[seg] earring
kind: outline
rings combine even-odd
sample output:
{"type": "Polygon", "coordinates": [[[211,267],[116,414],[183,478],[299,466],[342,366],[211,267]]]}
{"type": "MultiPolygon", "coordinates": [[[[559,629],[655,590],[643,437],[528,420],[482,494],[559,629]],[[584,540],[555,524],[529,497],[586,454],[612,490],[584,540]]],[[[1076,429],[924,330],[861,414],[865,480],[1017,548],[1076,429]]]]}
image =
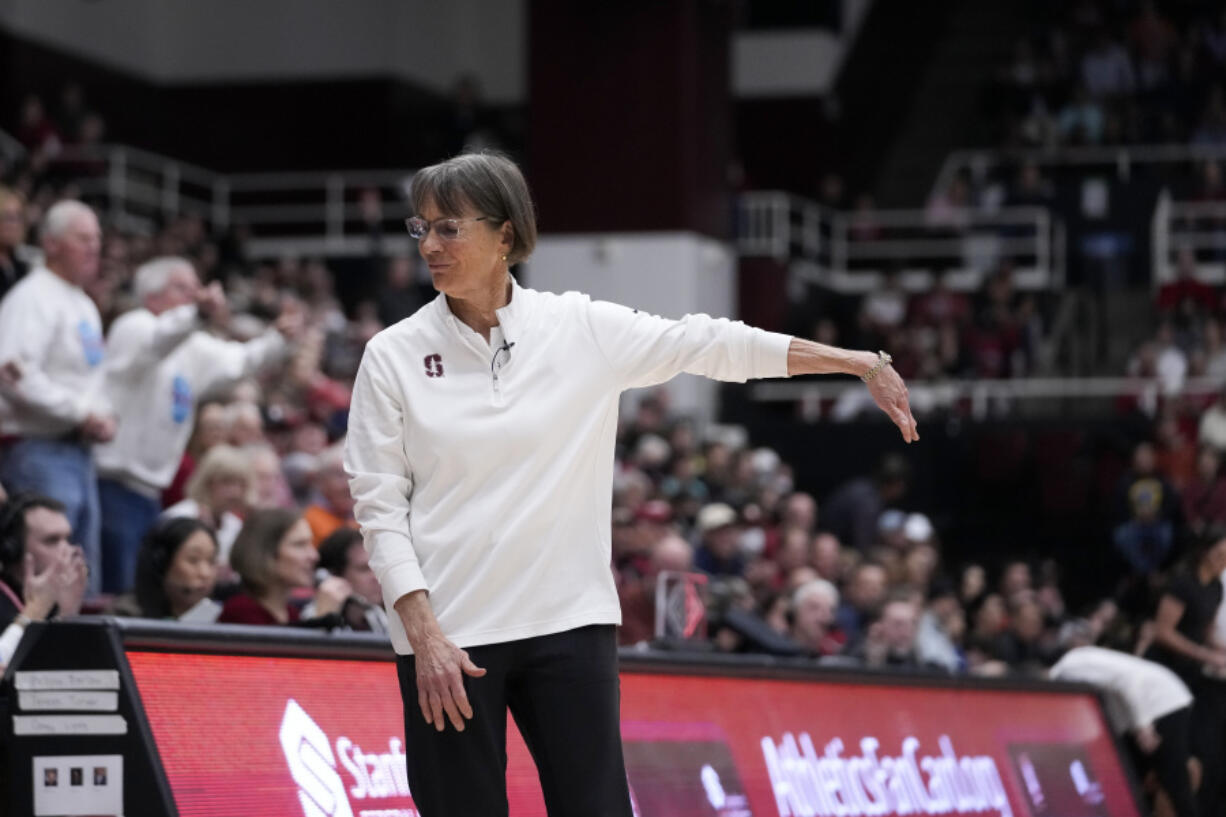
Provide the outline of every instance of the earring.
{"type": "Polygon", "coordinates": [[[507,256],[503,254],[502,259],[504,262],[507,261],[507,256]]]}

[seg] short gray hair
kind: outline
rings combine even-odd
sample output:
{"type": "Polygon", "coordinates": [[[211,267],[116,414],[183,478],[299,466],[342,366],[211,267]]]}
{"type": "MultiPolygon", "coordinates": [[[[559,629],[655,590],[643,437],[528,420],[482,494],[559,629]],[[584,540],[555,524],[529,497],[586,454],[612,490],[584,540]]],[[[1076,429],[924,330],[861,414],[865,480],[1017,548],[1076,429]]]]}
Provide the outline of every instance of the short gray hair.
{"type": "Polygon", "coordinates": [[[429,200],[446,216],[460,216],[469,204],[483,215],[501,222],[510,221],[513,229],[513,244],[507,262],[514,264],[525,260],[535,247],[537,236],[535,210],[527,184],[519,167],[505,155],[492,150],[460,155],[438,164],[421,169],[413,177],[409,201],[417,214],[429,200]]]}
{"type": "Polygon", "coordinates": [[[134,275],[134,293],[139,302],[143,303],[146,298],[159,292],[166,287],[171,275],[177,268],[184,267],[194,271],[190,261],[184,258],[175,256],[164,256],[153,259],[138,267],[134,275]]]}
{"type": "Polygon", "coordinates": [[[50,207],[44,215],[40,228],[40,235],[41,239],[57,238],[65,234],[70,228],[74,220],[83,215],[88,215],[96,218],[94,211],[88,206],[78,200],[66,199],[57,202],[50,207]]]}
{"type": "Polygon", "coordinates": [[[833,607],[837,607],[840,599],[839,593],[835,585],[827,580],[818,578],[801,585],[793,591],[791,602],[793,610],[808,598],[812,596],[826,596],[833,607]]]}

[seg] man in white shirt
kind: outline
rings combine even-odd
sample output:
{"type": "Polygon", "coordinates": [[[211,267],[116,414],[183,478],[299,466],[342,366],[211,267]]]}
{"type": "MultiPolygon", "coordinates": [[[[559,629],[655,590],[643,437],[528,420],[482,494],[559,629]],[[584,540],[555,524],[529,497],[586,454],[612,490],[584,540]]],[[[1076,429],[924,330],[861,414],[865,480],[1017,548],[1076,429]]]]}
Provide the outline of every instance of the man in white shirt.
{"type": "Polygon", "coordinates": [[[235,381],[287,356],[287,336],[297,333],[302,317],[296,309],[285,310],[275,328],[245,343],[223,340],[207,331],[208,324],[223,325],[228,317],[224,292],[217,282],[203,288],[191,263],[184,258],[162,257],[140,266],[134,278],[135,293],[143,306],[121,315],[109,330],[105,388],[120,420],[114,439],[96,449],[102,517],[103,589],[111,594],[127,591],[134,579],[136,559],[142,537],[160,515],[160,494],[172,481],[193,428],[196,403],[202,395],[226,383],[235,381]]]}
{"type": "Polygon", "coordinates": [[[84,551],[90,572],[89,592],[94,595],[100,588],[99,514],[96,480],[91,445],[111,439],[116,424],[103,388],[104,346],[98,309],[83,289],[98,274],[101,239],[99,222],[91,209],[78,201],[66,200],[50,207],[40,228],[46,261],[15,285],[0,305],[0,366],[6,375],[0,378],[0,481],[10,493],[24,491],[51,497],[65,505],[65,513],[84,551]]]}

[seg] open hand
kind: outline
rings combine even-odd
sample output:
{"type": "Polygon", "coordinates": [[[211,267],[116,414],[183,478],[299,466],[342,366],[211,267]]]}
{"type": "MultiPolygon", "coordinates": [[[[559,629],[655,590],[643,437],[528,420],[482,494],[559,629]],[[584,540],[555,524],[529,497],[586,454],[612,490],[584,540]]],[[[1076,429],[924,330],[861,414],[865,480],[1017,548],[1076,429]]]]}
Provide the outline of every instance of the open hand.
{"type": "Polygon", "coordinates": [[[101,415],[90,412],[81,423],[80,430],[85,439],[91,442],[105,443],[113,438],[116,428],[116,424],[114,418],[108,415],[101,415]]]}
{"type": "Polygon", "coordinates": [[[340,577],[332,576],[323,580],[316,590],[314,600],[317,615],[325,615],[335,612],[340,612],[345,602],[352,594],[352,588],[347,581],[340,577]]]}
{"type": "Polygon", "coordinates": [[[55,573],[56,602],[59,608],[59,616],[66,617],[77,615],[80,611],[88,584],[88,569],[83,550],[79,547],[75,546],[64,551],[58,556],[54,565],[55,573]]]}
{"type": "Polygon", "coordinates": [[[904,441],[910,443],[919,440],[916,421],[912,414],[909,403],[909,393],[902,379],[891,365],[887,365],[867,383],[870,393],[877,404],[901,431],[904,441]]]}
{"type": "Polygon", "coordinates": [[[464,721],[474,716],[464,688],[463,676],[480,677],[486,675],[486,670],[475,665],[467,653],[442,636],[435,636],[424,642],[425,649],[418,651],[415,658],[419,705],[427,724],[433,725],[439,732],[444,730],[448,719],[457,731],[465,731],[464,721]]]}

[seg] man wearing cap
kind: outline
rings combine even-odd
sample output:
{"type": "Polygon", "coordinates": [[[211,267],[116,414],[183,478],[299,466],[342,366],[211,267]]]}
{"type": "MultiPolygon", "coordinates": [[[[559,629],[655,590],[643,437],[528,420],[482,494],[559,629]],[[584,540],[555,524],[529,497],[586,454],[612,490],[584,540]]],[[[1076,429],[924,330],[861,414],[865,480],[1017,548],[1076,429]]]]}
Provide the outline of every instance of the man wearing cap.
{"type": "Polygon", "coordinates": [[[737,511],[723,503],[711,503],[700,510],[696,522],[696,527],[701,541],[694,558],[694,567],[712,576],[742,576],[745,566],[745,560],[739,549],[739,534],[737,511]]]}

